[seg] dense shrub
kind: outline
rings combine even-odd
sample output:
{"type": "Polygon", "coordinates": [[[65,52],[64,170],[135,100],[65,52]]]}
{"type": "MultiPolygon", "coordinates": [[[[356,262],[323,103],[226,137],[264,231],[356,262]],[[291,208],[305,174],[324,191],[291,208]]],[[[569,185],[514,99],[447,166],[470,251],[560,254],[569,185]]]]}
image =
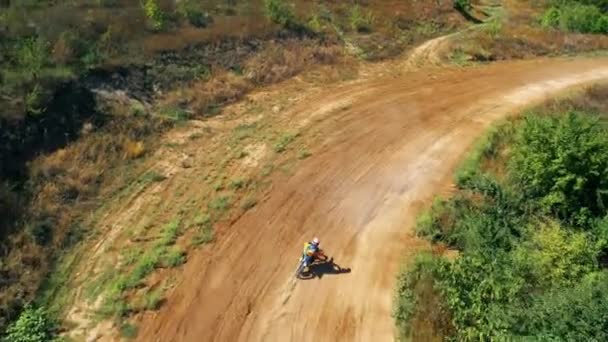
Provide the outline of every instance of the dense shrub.
{"type": "Polygon", "coordinates": [[[558,27],[560,23],[561,15],[561,10],[555,7],[550,7],[552,8],[547,9],[541,18],[541,22],[543,26],[550,27],[558,27]]]}
{"type": "Polygon", "coordinates": [[[213,22],[213,18],[206,12],[202,11],[200,7],[200,3],[190,0],[184,0],[179,2],[177,10],[180,15],[184,18],[193,26],[200,28],[204,28],[213,22]]]}
{"type": "Polygon", "coordinates": [[[295,14],[293,8],[282,0],[264,0],[265,8],[267,17],[273,22],[282,26],[289,29],[297,25],[296,20],[295,14]]]}
{"type": "Polygon", "coordinates": [[[572,231],[556,222],[552,221],[544,223],[538,223],[531,226],[528,233],[529,237],[522,242],[513,253],[513,258],[518,266],[520,272],[526,274],[526,278],[529,283],[541,288],[548,288],[559,285],[573,285],[586,274],[594,270],[597,266],[598,247],[585,233],[572,231]]]}
{"type": "Polygon", "coordinates": [[[360,6],[357,5],[352,8],[349,18],[350,25],[352,30],[362,33],[368,33],[372,31],[372,26],[375,19],[373,15],[370,11],[363,10],[360,6]]]}
{"type": "Polygon", "coordinates": [[[410,271],[401,273],[397,282],[397,291],[395,299],[396,304],[394,307],[393,316],[400,325],[400,330],[403,337],[420,333],[420,337],[429,335],[419,329],[417,323],[410,324],[406,324],[406,322],[418,321],[429,322],[432,326],[430,335],[446,335],[453,329],[448,309],[445,305],[438,291],[439,289],[435,279],[442,274],[449,265],[445,259],[426,253],[418,254],[410,267],[410,271]]]}
{"type": "Polygon", "coordinates": [[[26,307],[19,317],[7,330],[6,342],[46,342],[51,341],[54,325],[50,319],[48,318],[45,310],[41,308],[26,307]]]}
{"type": "Polygon", "coordinates": [[[567,5],[575,3],[587,5],[592,5],[597,7],[603,11],[605,12],[608,11],[608,0],[554,0],[552,1],[554,5],[559,6],[567,5]]]}
{"type": "Polygon", "coordinates": [[[510,163],[513,178],[523,193],[531,199],[535,199],[545,212],[549,212],[577,224],[586,224],[593,217],[602,217],[607,213],[606,208],[608,201],[608,152],[608,131],[598,124],[597,120],[576,112],[572,112],[560,117],[546,117],[530,116],[526,117],[514,145],[513,157],[510,163]]]}
{"type": "Polygon", "coordinates": [[[606,313],[608,309],[608,273],[603,271],[586,274],[577,284],[570,287],[558,287],[544,294],[532,296],[525,302],[515,302],[504,311],[513,314],[512,321],[513,332],[511,339],[515,336],[531,340],[554,341],[608,341],[608,317],[606,313]]]}
{"type": "Polygon", "coordinates": [[[160,31],[164,29],[166,25],[166,17],[165,13],[161,10],[160,6],[157,0],[142,0],[141,5],[143,9],[146,16],[150,22],[152,28],[157,31],[160,31]]]}
{"type": "MultiPolygon", "coordinates": [[[[422,254],[399,278],[394,313],[401,334],[407,338],[418,339],[425,328],[435,339],[463,341],[492,340],[538,340],[599,341],[608,338],[608,317],[605,313],[608,306],[608,273],[604,270],[608,248],[608,219],[604,205],[608,172],[608,133],[596,118],[586,113],[570,111],[559,115],[544,116],[529,114],[508,129],[494,129],[475,150],[474,156],[468,160],[456,194],[449,200],[437,200],[429,212],[421,217],[417,226],[417,233],[431,240],[457,248],[460,254],[453,262],[442,256],[422,254]],[[489,161],[506,165],[507,175],[499,179],[487,166],[489,161]],[[450,325],[420,325],[421,314],[439,321],[449,318],[450,325]],[[431,307],[437,307],[440,314],[432,311],[431,307]]],[[[593,90],[586,100],[568,102],[563,105],[569,109],[573,103],[596,103],[590,99],[597,91],[593,90]]]]}
{"type": "Polygon", "coordinates": [[[558,28],[568,31],[584,33],[598,33],[596,34],[608,33],[608,14],[603,13],[599,8],[593,5],[573,4],[568,4],[563,6],[550,8],[542,15],[541,22],[544,26],[558,28]]]}
{"type": "Polygon", "coordinates": [[[471,2],[470,0],[454,0],[454,8],[458,10],[463,12],[467,12],[471,10],[472,7],[471,2]]]}

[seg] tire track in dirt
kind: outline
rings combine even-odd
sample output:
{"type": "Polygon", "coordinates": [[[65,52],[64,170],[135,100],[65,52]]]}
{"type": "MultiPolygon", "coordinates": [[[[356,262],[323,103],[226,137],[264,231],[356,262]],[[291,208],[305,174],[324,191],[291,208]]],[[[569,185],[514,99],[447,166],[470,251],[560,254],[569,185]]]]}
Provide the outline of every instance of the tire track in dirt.
{"type": "MultiPolygon", "coordinates": [[[[295,174],[277,179],[262,203],[241,217],[214,245],[214,254],[195,253],[186,264],[181,282],[170,295],[166,304],[157,313],[148,313],[143,317],[138,341],[192,341],[381,341],[394,339],[394,329],[390,311],[395,277],[401,261],[425,245],[410,234],[417,212],[439,191],[449,188],[453,169],[474,140],[494,121],[526,104],[571,87],[608,77],[608,59],[559,59],[497,64],[468,69],[450,71],[431,79],[426,72],[410,73],[399,79],[388,78],[345,88],[333,89],[294,108],[288,117],[292,120],[305,120],[310,113],[319,113],[348,99],[349,106],[338,113],[324,114],[325,120],[314,122],[323,133],[312,150],[313,156],[302,163],[295,174]],[[319,235],[326,250],[340,266],[353,268],[351,273],[326,274],[320,279],[293,281],[293,273],[302,243],[313,235],[319,235]]],[[[196,179],[190,185],[196,188],[196,179]]]]}

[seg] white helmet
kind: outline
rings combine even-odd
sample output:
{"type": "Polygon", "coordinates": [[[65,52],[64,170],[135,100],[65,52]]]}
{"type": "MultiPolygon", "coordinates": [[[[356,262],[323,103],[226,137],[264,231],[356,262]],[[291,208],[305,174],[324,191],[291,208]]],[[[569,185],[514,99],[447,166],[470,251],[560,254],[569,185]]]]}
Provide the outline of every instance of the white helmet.
{"type": "Polygon", "coordinates": [[[319,238],[315,237],[314,237],[312,241],[313,244],[317,246],[321,243],[320,242],[319,238]]]}

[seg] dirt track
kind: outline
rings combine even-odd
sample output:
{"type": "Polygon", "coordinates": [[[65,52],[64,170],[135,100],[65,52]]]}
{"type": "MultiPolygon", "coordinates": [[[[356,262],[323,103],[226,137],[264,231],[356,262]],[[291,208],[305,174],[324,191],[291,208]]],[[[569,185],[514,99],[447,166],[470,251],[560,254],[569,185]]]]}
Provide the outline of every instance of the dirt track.
{"type": "Polygon", "coordinates": [[[435,194],[449,190],[452,170],[474,140],[490,123],[523,105],[572,86],[608,77],[608,59],[577,59],[510,63],[446,72],[433,76],[427,71],[334,89],[293,109],[290,118],[304,120],[313,113],[330,113],[322,109],[335,107],[337,103],[349,103],[348,108],[332,113],[318,124],[325,134],[313,150],[313,156],[302,163],[294,175],[275,182],[262,203],[239,219],[213,246],[213,255],[198,253],[190,257],[180,283],[160,311],[144,316],[139,335],[139,341],[313,341],[392,341],[394,334],[393,321],[390,315],[394,281],[401,259],[424,244],[410,235],[417,211],[435,194]],[[324,248],[340,266],[352,268],[350,273],[325,273],[322,278],[294,281],[292,277],[302,243],[317,234],[324,248]]]}

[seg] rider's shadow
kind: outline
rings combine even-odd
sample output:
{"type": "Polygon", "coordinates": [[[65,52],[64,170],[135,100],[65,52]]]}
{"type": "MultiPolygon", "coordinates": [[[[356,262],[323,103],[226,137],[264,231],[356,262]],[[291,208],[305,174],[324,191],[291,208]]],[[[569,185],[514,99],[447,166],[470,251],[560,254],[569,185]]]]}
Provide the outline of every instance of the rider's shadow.
{"type": "Polygon", "coordinates": [[[351,268],[343,268],[334,262],[332,258],[326,261],[318,261],[309,266],[309,270],[301,275],[301,279],[312,279],[316,277],[320,279],[325,275],[333,275],[347,273],[351,272],[351,268]]]}

